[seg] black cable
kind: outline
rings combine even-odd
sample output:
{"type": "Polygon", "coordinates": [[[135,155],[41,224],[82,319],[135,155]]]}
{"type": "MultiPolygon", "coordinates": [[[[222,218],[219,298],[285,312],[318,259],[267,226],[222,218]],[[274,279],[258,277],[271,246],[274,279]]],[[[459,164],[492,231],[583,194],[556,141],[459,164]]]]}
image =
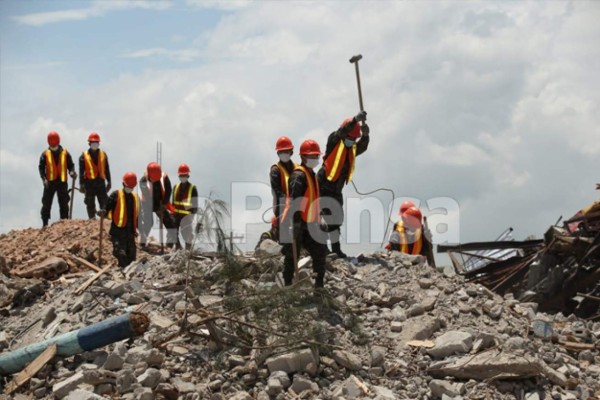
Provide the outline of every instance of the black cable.
{"type": "MultiPolygon", "coordinates": [[[[392,195],[392,204],[394,203],[393,202],[396,197],[394,191],[390,189],[386,188],[379,188],[369,192],[364,193],[360,192],[356,186],[354,181],[351,181],[352,184],[357,194],[364,196],[372,194],[381,191],[386,191],[391,193],[392,195]]],[[[380,246],[384,247],[391,220],[388,216],[387,220],[388,219],[386,227],[384,233],[383,240],[380,246]]]]}

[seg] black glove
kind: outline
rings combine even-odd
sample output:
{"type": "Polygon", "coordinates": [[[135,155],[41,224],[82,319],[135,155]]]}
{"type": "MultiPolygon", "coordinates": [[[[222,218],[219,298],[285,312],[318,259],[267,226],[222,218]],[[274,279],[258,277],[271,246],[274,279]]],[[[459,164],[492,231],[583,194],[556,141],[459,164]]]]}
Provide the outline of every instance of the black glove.
{"type": "Polygon", "coordinates": [[[100,209],[97,213],[98,216],[102,218],[106,217],[107,213],[106,210],[102,209],[100,209]]]}
{"type": "Polygon", "coordinates": [[[111,190],[111,186],[112,187],[110,182],[109,181],[106,187],[106,191],[107,193],[111,190]]]}
{"type": "Polygon", "coordinates": [[[361,131],[363,136],[368,136],[370,132],[369,126],[364,122],[363,123],[361,127],[361,131]]]}
{"type": "Polygon", "coordinates": [[[86,190],[85,185],[82,183],[80,183],[80,185],[79,189],[80,193],[85,194],[86,190]]]}
{"type": "Polygon", "coordinates": [[[366,111],[360,111],[354,118],[354,119],[356,122],[361,121],[366,121],[367,114],[366,111]]]}
{"type": "Polygon", "coordinates": [[[43,184],[46,189],[49,187],[49,182],[48,180],[44,178],[43,180],[43,184]]]}
{"type": "Polygon", "coordinates": [[[596,187],[596,190],[600,190],[600,183],[598,183],[596,187]]]}

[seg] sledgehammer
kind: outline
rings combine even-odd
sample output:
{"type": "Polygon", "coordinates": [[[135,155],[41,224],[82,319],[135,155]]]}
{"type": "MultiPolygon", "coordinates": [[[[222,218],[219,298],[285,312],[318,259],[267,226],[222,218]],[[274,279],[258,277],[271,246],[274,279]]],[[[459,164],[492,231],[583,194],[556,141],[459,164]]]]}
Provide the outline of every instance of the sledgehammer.
{"type": "Polygon", "coordinates": [[[358,89],[359,100],[360,110],[364,112],[364,110],[361,87],[358,62],[361,58],[362,60],[362,56],[363,55],[359,54],[350,58],[349,62],[354,64],[355,65],[356,77],[358,89]]]}

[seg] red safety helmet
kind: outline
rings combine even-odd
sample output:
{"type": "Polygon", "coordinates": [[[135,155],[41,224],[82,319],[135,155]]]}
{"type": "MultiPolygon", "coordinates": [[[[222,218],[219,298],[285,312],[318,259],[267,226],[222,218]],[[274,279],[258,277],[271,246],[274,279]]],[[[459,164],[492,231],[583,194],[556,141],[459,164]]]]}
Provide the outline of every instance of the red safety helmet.
{"type": "Polygon", "coordinates": [[[422,217],[421,211],[415,207],[410,207],[402,214],[403,222],[410,228],[417,229],[421,227],[421,223],[422,217]]]}
{"type": "Polygon", "coordinates": [[[402,203],[399,210],[399,215],[401,215],[408,209],[412,207],[416,207],[414,203],[411,201],[407,200],[402,203]]]}
{"type": "Polygon", "coordinates": [[[154,162],[152,162],[147,165],[147,174],[149,179],[153,182],[158,181],[161,179],[162,173],[161,167],[158,163],[154,162]]]}
{"type": "Polygon", "coordinates": [[[319,145],[315,140],[309,139],[303,142],[300,147],[300,154],[301,156],[312,155],[319,155],[321,154],[319,145]]]}
{"type": "Polygon", "coordinates": [[[58,133],[54,131],[48,133],[47,140],[48,144],[52,147],[57,146],[60,144],[60,137],[58,133]]]}
{"type": "Polygon", "coordinates": [[[178,167],[178,175],[189,175],[190,173],[190,169],[188,165],[184,163],[178,167]]]}
{"type": "Polygon", "coordinates": [[[123,179],[123,185],[126,187],[130,188],[134,188],[137,184],[137,177],[135,173],[133,172],[126,172],[123,176],[122,181],[123,179]]]}
{"type": "Polygon", "coordinates": [[[289,151],[293,150],[294,147],[292,142],[291,139],[285,136],[282,136],[277,140],[275,149],[277,152],[284,151],[289,151]]]}
{"type": "Polygon", "coordinates": [[[98,133],[94,132],[93,132],[89,134],[88,138],[88,142],[100,142],[100,137],[98,133]]]}
{"type": "MultiPolygon", "coordinates": [[[[356,139],[360,137],[361,136],[360,127],[360,123],[356,122],[352,130],[349,132],[347,137],[350,139],[356,139]]],[[[340,127],[347,125],[347,124],[352,122],[353,118],[347,118],[341,123],[340,127]]]]}

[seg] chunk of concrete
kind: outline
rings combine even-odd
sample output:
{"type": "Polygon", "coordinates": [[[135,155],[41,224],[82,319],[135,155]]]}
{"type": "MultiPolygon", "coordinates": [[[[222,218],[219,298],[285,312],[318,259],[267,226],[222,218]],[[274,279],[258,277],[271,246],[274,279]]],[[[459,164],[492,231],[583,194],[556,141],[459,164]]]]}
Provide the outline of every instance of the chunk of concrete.
{"type": "Polygon", "coordinates": [[[435,339],[435,346],[426,352],[435,359],[440,359],[445,358],[453,354],[463,354],[469,352],[471,349],[473,341],[473,337],[469,332],[455,331],[450,331],[435,339]]]}
{"type": "Polygon", "coordinates": [[[358,370],[362,367],[362,363],[360,357],[350,352],[343,350],[334,350],[332,357],[338,364],[350,370],[354,371],[358,370]]]}
{"type": "Polygon", "coordinates": [[[275,371],[283,371],[287,373],[291,373],[304,371],[308,368],[310,364],[318,365],[318,361],[313,353],[311,349],[304,349],[302,350],[288,353],[272,357],[266,360],[266,364],[271,374],[275,371]]]}

